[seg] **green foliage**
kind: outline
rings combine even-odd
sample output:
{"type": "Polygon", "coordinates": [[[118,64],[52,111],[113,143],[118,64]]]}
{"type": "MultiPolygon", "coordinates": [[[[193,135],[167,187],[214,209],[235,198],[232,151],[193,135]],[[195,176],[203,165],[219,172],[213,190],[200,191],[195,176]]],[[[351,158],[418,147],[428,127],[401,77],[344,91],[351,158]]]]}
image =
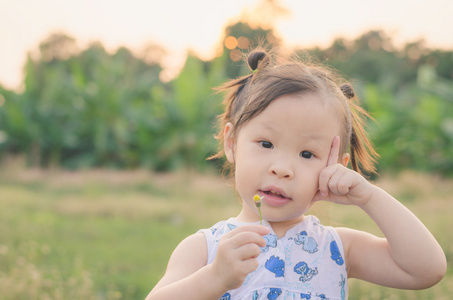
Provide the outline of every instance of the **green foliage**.
{"type": "MultiPolygon", "coordinates": [[[[364,97],[367,108],[375,118],[375,122],[370,124],[370,132],[381,156],[380,165],[380,170],[391,170],[414,169],[426,171],[434,171],[446,175],[452,175],[453,159],[452,153],[453,141],[453,101],[441,98],[438,94],[430,92],[416,84],[405,90],[395,97],[389,92],[378,90],[377,86],[367,85],[364,91],[364,97]]],[[[453,85],[451,88],[453,93],[453,85]]]]}
{"type": "MultiPolygon", "coordinates": [[[[235,49],[228,49],[222,44],[223,54],[210,61],[203,61],[190,53],[179,75],[168,83],[162,83],[159,77],[162,68],[156,59],[139,58],[123,47],[112,54],[107,53],[101,44],[95,43],[83,50],[78,50],[73,39],[63,34],[54,34],[40,44],[40,57],[29,57],[25,66],[24,92],[16,93],[0,88],[0,156],[23,155],[30,166],[57,166],[71,169],[97,167],[126,168],[145,168],[162,171],[182,168],[205,169],[208,165],[205,159],[217,151],[214,125],[216,116],[222,112],[220,95],[213,93],[213,89],[230,78],[249,72],[244,63],[232,61],[232,52],[243,52],[244,42],[251,47],[261,39],[264,43],[279,42],[271,29],[253,28],[247,23],[239,22],[226,27],[225,35],[242,41],[235,49]]],[[[407,168],[437,172],[446,175],[453,175],[453,154],[450,150],[453,142],[453,107],[453,51],[427,49],[421,41],[410,43],[398,51],[393,45],[390,38],[380,31],[371,31],[352,41],[339,38],[325,49],[316,48],[307,50],[310,54],[338,70],[348,78],[353,78],[357,90],[366,107],[376,119],[376,123],[369,123],[369,129],[381,157],[379,170],[396,170],[407,168]]]]}
{"type": "Polygon", "coordinates": [[[189,55],[183,68],[178,77],[170,83],[171,95],[171,100],[166,103],[164,112],[167,118],[162,123],[162,133],[156,141],[159,145],[157,156],[159,161],[159,169],[165,170],[177,168],[183,166],[194,168],[202,167],[205,163],[206,158],[214,153],[216,148],[213,125],[215,121],[215,116],[219,114],[221,101],[218,95],[213,95],[212,88],[221,84],[224,79],[223,66],[220,60],[216,61],[209,65],[204,65],[202,61],[192,55],[189,55]]]}
{"type": "Polygon", "coordinates": [[[391,40],[383,31],[371,31],[366,33],[354,40],[348,40],[341,38],[336,39],[327,49],[314,48],[307,51],[320,61],[325,62],[349,77],[360,82],[373,83],[390,90],[393,92],[397,92],[416,81],[418,70],[425,65],[431,66],[442,80],[448,80],[451,87],[451,80],[453,80],[453,51],[437,50],[428,49],[424,44],[423,40],[407,44],[401,49],[396,49],[391,40]]]}
{"type": "MultiPolygon", "coordinates": [[[[108,54],[100,44],[94,44],[75,56],[66,57],[61,51],[68,48],[46,45],[41,45],[41,50],[52,53],[42,53],[40,60],[28,59],[26,66],[25,91],[20,95],[4,93],[5,103],[0,112],[0,128],[7,136],[1,148],[3,153],[9,152],[26,154],[30,166],[61,166],[71,168],[92,167],[96,166],[129,168],[144,167],[160,170],[169,170],[183,165],[198,166],[216,147],[210,139],[213,133],[210,123],[219,110],[219,100],[211,95],[211,88],[223,81],[222,64],[211,64],[206,71],[202,61],[193,56],[189,57],[179,77],[169,84],[164,84],[158,79],[162,68],[157,64],[150,65],[132,55],[129,50],[122,48],[112,55],[108,54]]],[[[45,43],[68,44],[62,36],[58,35],[45,43]]]]}
{"type": "MultiPolygon", "coordinates": [[[[134,57],[126,48],[121,48],[113,55],[108,55],[100,45],[93,45],[78,55],[65,59],[55,59],[59,54],[42,54],[43,57],[51,57],[50,61],[28,59],[26,66],[25,91],[20,97],[8,99],[2,112],[1,126],[8,133],[8,139],[4,147],[6,151],[16,150],[20,152],[33,151],[28,157],[30,164],[45,166],[62,164],[66,167],[86,167],[100,165],[107,166],[111,163],[117,166],[137,166],[137,156],[129,150],[134,141],[135,124],[143,122],[152,114],[151,103],[163,100],[151,98],[152,88],[159,83],[158,75],[161,69],[158,65],[149,66],[134,57]]],[[[41,47],[47,49],[53,47],[41,47]]]]}

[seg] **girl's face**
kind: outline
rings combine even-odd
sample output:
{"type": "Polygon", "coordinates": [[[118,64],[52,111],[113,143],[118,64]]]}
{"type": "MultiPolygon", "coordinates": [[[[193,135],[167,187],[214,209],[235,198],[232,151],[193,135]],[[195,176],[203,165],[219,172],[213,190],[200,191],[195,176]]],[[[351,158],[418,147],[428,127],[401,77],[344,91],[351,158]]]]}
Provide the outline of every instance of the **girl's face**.
{"type": "Polygon", "coordinates": [[[243,208],[238,217],[241,221],[253,222],[259,220],[259,214],[252,197],[256,194],[263,196],[261,210],[264,218],[270,222],[298,222],[303,218],[303,214],[311,207],[312,201],[318,189],[319,174],[326,165],[334,137],[340,134],[340,123],[325,99],[319,99],[320,95],[315,93],[303,93],[305,94],[285,95],[275,100],[260,114],[247,122],[239,129],[236,139],[230,135],[232,124],[227,124],[225,131],[225,153],[230,163],[235,163],[235,184],[243,202],[243,208]]]}

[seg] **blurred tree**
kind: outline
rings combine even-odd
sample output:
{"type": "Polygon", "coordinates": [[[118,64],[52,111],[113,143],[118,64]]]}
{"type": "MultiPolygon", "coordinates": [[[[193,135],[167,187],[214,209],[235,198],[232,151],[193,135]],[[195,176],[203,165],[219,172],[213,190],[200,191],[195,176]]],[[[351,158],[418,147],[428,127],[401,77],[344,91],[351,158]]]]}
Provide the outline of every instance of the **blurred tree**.
{"type": "Polygon", "coordinates": [[[26,135],[24,130],[28,125],[27,120],[23,114],[24,108],[20,106],[24,103],[20,100],[20,96],[13,92],[5,89],[0,85],[0,156],[11,153],[12,154],[22,153],[30,144],[30,137],[26,135]]]}
{"type": "MultiPolygon", "coordinates": [[[[396,171],[404,169],[413,169],[427,171],[433,171],[445,175],[452,175],[453,163],[453,156],[451,150],[453,146],[453,101],[449,98],[445,98],[435,89],[439,82],[432,80],[436,70],[430,66],[424,66],[419,69],[417,82],[409,84],[406,88],[395,94],[373,84],[367,84],[364,90],[364,103],[367,109],[375,118],[376,122],[370,123],[369,130],[381,156],[379,168],[383,170],[391,170],[396,171]]],[[[449,82],[449,91],[453,96],[453,82],[449,82]]]]}
{"type": "Polygon", "coordinates": [[[216,150],[216,144],[213,137],[215,132],[213,126],[216,117],[220,112],[220,96],[212,93],[213,87],[220,85],[225,79],[223,62],[219,59],[215,60],[211,63],[205,63],[193,54],[189,54],[179,76],[170,83],[171,89],[171,102],[167,104],[168,119],[164,125],[166,130],[159,138],[160,149],[157,156],[162,169],[172,169],[183,166],[194,168],[202,167],[205,163],[206,158],[213,154],[216,150]]]}
{"type": "Polygon", "coordinates": [[[333,42],[331,46],[323,50],[318,48],[311,49],[307,50],[319,60],[325,62],[349,77],[364,82],[372,82],[379,83],[391,89],[397,88],[396,83],[401,84],[415,79],[414,70],[408,72],[408,64],[404,61],[398,58],[391,40],[383,31],[369,31],[353,41],[346,40],[342,38],[338,38],[333,42]],[[413,77],[409,79],[408,75],[413,77]]]}
{"type": "Polygon", "coordinates": [[[426,50],[424,55],[420,58],[420,63],[425,64],[432,65],[435,69],[437,74],[442,78],[450,80],[453,80],[453,51],[449,50],[450,51],[444,50],[426,50]]]}
{"type": "Polygon", "coordinates": [[[321,49],[317,47],[308,50],[308,52],[319,60],[328,64],[339,70],[344,74],[349,77],[364,83],[372,82],[377,83],[392,91],[396,92],[406,85],[413,83],[417,78],[417,72],[422,65],[432,65],[439,77],[451,80],[453,79],[453,51],[430,50],[425,45],[423,40],[407,43],[400,51],[395,47],[390,37],[381,30],[373,30],[366,33],[354,40],[347,40],[343,38],[337,38],[330,46],[325,49],[321,49]]]}
{"type": "Polygon", "coordinates": [[[246,74],[250,71],[246,65],[238,63],[244,58],[244,52],[246,53],[257,46],[261,46],[265,47],[270,46],[274,47],[278,46],[281,42],[280,38],[276,34],[273,28],[276,20],[281,17],[289,15],[289,11],[277,0],[261,0],[253,7],[243,11],[239,21],[228,25],[225,29],[220,52],[224,62],[225,60],[226,75],[230,78],[234,78],[246,74]]]}
{"type": "Polygon", "coordinates": [[[246,74],[250,71],[246,64],[241,64],[240,61],[244,59],[244,55],[250,50],[258,46],[264,46],[271,45],[276,46],[280,43],[280,39],[276,37],[272,29],[266,29],[259,27],[253,27],[245,21],[241,21],[226,27],[224,35],[220,59],[225,62],[226,74],[228,78],[234,78],[246,74]]]}
{"type": "Polygon", "coordinates": [[[63,33],[53,33],[46,39],[40,43],[39,48],[41,55],[41,57],[44,61],[49,62],[53,60],[62,60],[67,59],[79,52],[75,43],[75,39],[63,33]]]}
{"type": "MultiPolygon", "coordinates": [[[[138,166],[140,158],[136,151],[132,151],[137,123],[143,122],[151,116],[153,111],[150,107],[153,86],[160,84],[159,75],[161,68],[157,63],[150,65],[132,55],[128,49],[120,47],[114,55],[109,55],[99,43],[94,43],[87,49],[68,58],[67,53],[75,53],[72,43],[73,39],[61,35],[53,36],[40,45],[41,56],[33,60],[30,55],[25,67],[25,89],[19,101],[11,101],[8,105],[4,126],[15,129],[14,136],[23,136],[22,151],[29,153],[30,164],[43,166],[64,164],[69,167],[107,165],[126,166],[138,166]]],[[[16,147],[12,140],[5,147],[16,147]]],[[[148,136],[153,137],[151,128],[148,136]]]]}
{"type": "MultiPolygon", "coordinates": [[[[143,167],[163,171],[184,167],[202,169],[207,165],[204,159],[216,151],[213,124],[220,111],[220,95],[213,94],[212,89],[230,78],[249,73],[246,64],[235,60],[242,58],[242,53],[257,45],[259,40],[265,43],[279,42],[272,28],[261,27],[244,20],[227,26],[221,45],[222,55],[210,61],[202,61],[194,53],[190,53],[179,75],[173,80],[165,84],[160,81],[161,68],[160,63],[165,51],[157,45],[152,44],[138,57],[126,48],[120,48],[110,55],[99,42],[81,50],[76,47],[74,39],[63,34],[52,35],[39,45],[40,55],[29,55],[24,70],[24,90],[19,94],[0,88],[0,155],[11,153],[25,155],[32,166],[61,166],[67,168],[91,167],[95,166],[129,168],[143,167]]],[[[356,89],[366,107],[376,119],[376,124],[370,123],[369,128],[382,159],[379,168],[389,170],[411,168],[453,175],[453,158],[451,150],[453,142],[453,52],[445,50],[428,50],[422,41],[409,43],[399,50],[394,47],[390,38],[382,31],[371,31],[354,40],[336,39],[329,47],[308,49],[311,54],[337,69],[347,77],[356,79],[356,89]]]]}

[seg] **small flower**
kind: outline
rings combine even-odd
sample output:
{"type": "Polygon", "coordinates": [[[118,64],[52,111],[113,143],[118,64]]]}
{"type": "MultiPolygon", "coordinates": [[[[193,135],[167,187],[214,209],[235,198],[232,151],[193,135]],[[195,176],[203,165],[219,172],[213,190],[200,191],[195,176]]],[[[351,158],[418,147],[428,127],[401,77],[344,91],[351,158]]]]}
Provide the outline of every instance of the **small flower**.
{"type": "Polygon", "coordinates": [[[257,195],[255,195],[253,199],[255,203],[256,206],[259,207],[261,206],[261,201],[262,197],[260,197],[257,195]]]}
{"type": "Polygon", "coordinates": [[[261,208],[261,200],[263,197],[258,196],[260,195],[255,195],[253,198],[255,204],[259,211],[260,218],[260,222],[261,226],[263,224],[262,221],[262,216],[260,206],[261,208]]]}

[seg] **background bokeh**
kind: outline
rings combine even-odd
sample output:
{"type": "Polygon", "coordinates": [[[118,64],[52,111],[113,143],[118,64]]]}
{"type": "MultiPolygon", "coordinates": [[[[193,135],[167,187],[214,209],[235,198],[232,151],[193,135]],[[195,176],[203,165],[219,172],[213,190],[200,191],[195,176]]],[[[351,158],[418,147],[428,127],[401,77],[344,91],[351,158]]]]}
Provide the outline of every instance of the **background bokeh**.
{"type": "MultiPolygon", "coordinates": [[[[367,128],[380,156],[378,170],[381,175],[373,178],[417,214],[439,240],[449,259],[453,253],[452,218],[453,152],[453,6],[451,1],[347,1],[292,1],[288,0],[186,1],[10,1],[0,0],[0,299],[143,299],[163,273],[172,249],[187,235],[237,213],[239,207],[232,189],[218,175],[222,161],[205,161],[217,151],[215,121],[222,110],[220,97],[213,89],[227,80],[251,72],[242,60],[247,51],[261,43],[283,54],[314,60],[336,69],[354,86],[364,106],[375,120],[368,120],[367,128]]],[[[391,290],[352,280],[349,299],[450,299],[452,274],[450,267],[446,278],[436,287],[420,292],[391,290]]],[[[321,205],[316,212],[326,224],[348,226],[380,234],[368,217],[351,208],[321,205]]]]}

